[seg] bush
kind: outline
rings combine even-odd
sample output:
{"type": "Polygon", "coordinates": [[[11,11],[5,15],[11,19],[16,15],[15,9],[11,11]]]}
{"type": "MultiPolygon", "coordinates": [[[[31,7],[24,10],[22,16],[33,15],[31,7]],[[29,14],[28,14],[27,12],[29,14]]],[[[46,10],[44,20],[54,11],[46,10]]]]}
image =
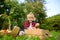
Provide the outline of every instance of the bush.
{"type": "Polygon", "coordinates": [[[52,30],[60,31],[60,14],[53,16],[46,19],[45,23],[41,24],[41,28],[45,29],[52,30]]]}

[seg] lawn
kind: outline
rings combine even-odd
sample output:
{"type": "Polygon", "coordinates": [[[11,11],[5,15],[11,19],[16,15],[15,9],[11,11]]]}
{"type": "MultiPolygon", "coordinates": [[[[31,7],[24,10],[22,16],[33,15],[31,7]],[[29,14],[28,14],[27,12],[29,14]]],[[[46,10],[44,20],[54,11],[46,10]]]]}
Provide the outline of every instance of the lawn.
{"type": "MultiPolygon", "coordinates": [[[[31,36],[31,37],[26,35],[20,36],[18,36],[15,38],[10,35],[11,36],[3,35],[5,36],[0,36],[0,40],[39,40],[41,39],[37,36],[31,36]]],[[[50,34],[51,32],[51,37],[50,37],[44,40],[60,40],[60,32],[51,31],[50,34]]]]}

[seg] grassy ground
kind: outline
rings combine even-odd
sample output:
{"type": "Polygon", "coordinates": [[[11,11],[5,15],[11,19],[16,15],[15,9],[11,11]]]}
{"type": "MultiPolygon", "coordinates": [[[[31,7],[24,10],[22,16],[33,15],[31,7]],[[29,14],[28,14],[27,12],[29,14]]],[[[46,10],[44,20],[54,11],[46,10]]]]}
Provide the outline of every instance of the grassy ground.
{"type": "MultiPolygon", "coordinates": [[[[11,37],[13,36],[8,36],[4,35],[6,36],[0,36],[0,40],[40,40],[40,38],[36,36],[29,37],[26,35],[22,36],[18,36],[15,38],[11,37]]],[[[52,37],[47,38],[46,40],[60,40],[60,32],[51,31],[50,34],[51,32],[52,37]]]]}

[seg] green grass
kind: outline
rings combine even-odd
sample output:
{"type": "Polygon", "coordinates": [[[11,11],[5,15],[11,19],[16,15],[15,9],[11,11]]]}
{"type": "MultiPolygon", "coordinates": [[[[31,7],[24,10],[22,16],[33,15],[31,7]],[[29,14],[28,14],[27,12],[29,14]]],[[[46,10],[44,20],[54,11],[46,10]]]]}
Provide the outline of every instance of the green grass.
{"type": "Polygon", "coordinates": [[[51,31],[52,37],[54,37],[55,40],[60,40],[60,32],[51,31]]]}
{"type": "Polygon", "coordinates": [[[18,36],[15,38],[11,36],[3,35],[5,36],[0,36],[0,40],[40,40],[40,38],[36,36],[32,36],[30,37],[26,35],[22,36],[18,36]]]}
{"type": "MultiPolygon", "coordinates": [[[[36,36],[31,36],[31,37],[26,35],[20,36],[18,36],[15,38],[10,35],[11,36],[3,35],[5,36],[0,36],[0,40],[40,40],[40,38],[36,36]]],[[[44,40],[60,40],[60,32],[51,31],[50,34],[51,32],[52,37],[50,37],[44,40]]]]}

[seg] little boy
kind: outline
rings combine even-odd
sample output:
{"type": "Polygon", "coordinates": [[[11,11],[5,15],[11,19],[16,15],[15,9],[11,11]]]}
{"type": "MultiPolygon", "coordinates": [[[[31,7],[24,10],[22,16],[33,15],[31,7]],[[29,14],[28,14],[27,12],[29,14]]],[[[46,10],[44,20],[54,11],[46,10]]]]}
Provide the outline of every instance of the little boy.
{"type": "MultiPolygon", "coordinates": [[[[35,22],[36,18],[35,20],[35,17],[31,11],[27,16],[27,18],[24,23],[24,29],[33,29],[39,26],[39,23],[35,22]]],[[[24,31],[20,31],[19,35],[23,35],[25,30],[24,31]]]]}
{"type": "Polygon", "coordinates": [[[31,12],[27,15],[27,19],[24,23],[24,28],[27,29],[32,29],[39,26],[39,23],[35,22],[36,19],[33,13],[31,12]]]}

